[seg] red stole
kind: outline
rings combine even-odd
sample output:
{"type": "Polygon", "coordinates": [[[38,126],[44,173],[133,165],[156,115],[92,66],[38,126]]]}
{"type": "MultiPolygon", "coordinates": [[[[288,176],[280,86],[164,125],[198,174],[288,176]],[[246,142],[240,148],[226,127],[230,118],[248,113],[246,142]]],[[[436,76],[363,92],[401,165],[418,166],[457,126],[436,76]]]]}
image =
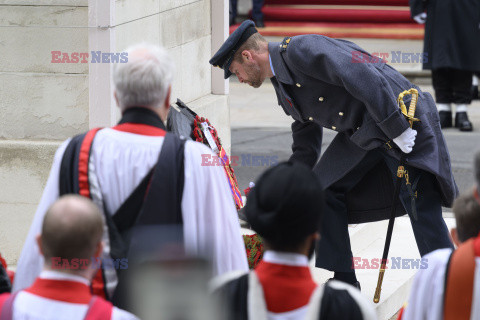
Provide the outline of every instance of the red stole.
{"type": "Polygon", "coordinates": [[[313,280],[308,266],[293,266],[271,263],[262,261],[255,270],[258,278],[262,286],[268,311],[275,313],[281,313],[291,311],[308,305],[312,294],[317,286],[313,280]]]}
{"type": "Polygon", "coordinates": [[[447,271],[444,306],[444,320],[469,320],[471,312],[473,300],[474,280],[476,265],[475,257],[480,257],[480,234],[476,238],[470,239],[460,245],[452,254],[447,271]]]}
{"type": "MultiPolygon", "coordinates": [[[[89,174],[89,159],[92,145],[95,136],[101,128],[95,128],[87,132],[80,148],[79,159],[78,177],[79,183],[79,194],[88,198],[90,198],[89,174]]],[[[139,123],[124,122],[111,128],[118,131],[149,136],[165,136],[166,131],[160,128],[150,125],[139,123]]],[[[94,277],[91,285],[93,294],[106,298],[104,273],[102,269],[99,269],[94,277]]]]}

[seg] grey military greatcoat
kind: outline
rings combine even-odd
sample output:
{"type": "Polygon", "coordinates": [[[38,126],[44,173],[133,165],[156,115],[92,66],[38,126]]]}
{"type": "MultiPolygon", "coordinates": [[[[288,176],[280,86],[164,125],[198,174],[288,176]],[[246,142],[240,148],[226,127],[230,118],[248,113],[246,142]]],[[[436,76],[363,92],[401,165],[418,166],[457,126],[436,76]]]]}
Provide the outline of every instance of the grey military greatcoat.
{"type": "MultiPolygon", "coordinates": [[[[440,128],[439,119],[435,104],[430,94],[423,92],[390,66],[382,62],[362,63],[353,58],[356,53],[365,51],[349,41],[338,40],[319,35],[303,35],[284,39],[283,43],[271,42],[268,47],[272,65],[275,76],[271,80],[276,91],[278,102],[285,112],[295,120],[292,126],[293,143],[291,160],[303,162],[312,167],[319,176],[325,189],[343,177],[360,163],[369,150],[384,147],[386,143],[397,137],[407,129],[409,124],[401,113],[396,100],[400,93],[413,87],[419,91],[416,116],[422,121],[414,123],[414,128],[418,133],[413,151],[407,157],[408,165],[430,172],[436,177],[444,206],[451,206],[458,192],[452,173],[448,150],[440,128]],[[322,139],[322,126],[339,132],[319,161],[322,139]]],[[[393,157],[399,159],[401,154],[399,150],[392,141],[393,148],[387,151],[393,157]]],[[[385,191],[377,190],[371,195],[377,197],[385,191]]],[[[409,98],[404,99],[408,107],[409,98]]],[[[393,196],[384,194],[389,200],[393,196]]]]}

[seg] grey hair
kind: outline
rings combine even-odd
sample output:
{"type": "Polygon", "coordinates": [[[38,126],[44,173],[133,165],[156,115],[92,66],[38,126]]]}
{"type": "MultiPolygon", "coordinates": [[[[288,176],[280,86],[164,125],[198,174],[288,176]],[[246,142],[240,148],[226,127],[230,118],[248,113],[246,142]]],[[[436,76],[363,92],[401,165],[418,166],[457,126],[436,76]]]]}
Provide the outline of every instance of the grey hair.
{"type": "Polygon", "coordinates": [[[164,48],[159,46],[142,43],[130,47],[125,50],[128,54],[128,62],[124,63],[116,63],[113,67],[113,81],[119,106],[122,111],[129,107],[140,106],[146,106],[156,108],[161,107],[165,101],[168,90],[172,83],[175,70],[174,64],[172,59],[164,48]]]}

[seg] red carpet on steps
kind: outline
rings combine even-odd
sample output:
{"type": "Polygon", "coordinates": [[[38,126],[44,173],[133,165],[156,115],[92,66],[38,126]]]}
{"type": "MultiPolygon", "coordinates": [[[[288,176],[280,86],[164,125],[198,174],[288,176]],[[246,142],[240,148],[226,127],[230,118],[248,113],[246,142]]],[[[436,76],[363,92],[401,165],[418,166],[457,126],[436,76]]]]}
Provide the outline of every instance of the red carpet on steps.
{"type": "MultiPolygon", "coordinates": [[[[424,33],[424,26],[416,23],[411,19],[407,0],[266,0],[262,11],[264,15],[265,28],[258,29],[264,36],[288,36],[304,34],[321,34],[336,38],[376,38],[399,39],[423,39],[424,33]]],[[[230,32],[236,29],[237,25],[230,27],[230,32]]]]}
{"type": "Polygon", "coordinates": [[[411,22],[410,14],[409,10],[362,9],[349,7],[343,9],[337,8],[333,9],[329,8],[318,8],[317,6],[304,8],[298,5],[292,6],[287,5],[285,6],[265,6],[262,10],[265,21],[285,21],[318,22],[347,22],[351,23],[355,22],[370,23],[407,23],[411,22]]]}
{"type": "Polygon", "coordinates": [[[368,6],[366,5],[385,6],[409,6],[409,0],[295,0],[265,0],[265,5],[361,5],[368,6]]]}
{"type": "MultiPolygon", "coordinates": [[[[418,26],[410,24],[382,24],[360,23],[349,24],[341,23],[312,23],[284,22],[267,22],[265,28],[258,28],[259,32],[265,36],[276,36],[280,37],[307,34],[319,34],[334,38],[366,38],[389,39],[415,39],[419,40],[423,39],[424,31],[423,26],[418,26]]],[[[232,33],[240,24],[230,26],[230,33],[232,33]]]]}

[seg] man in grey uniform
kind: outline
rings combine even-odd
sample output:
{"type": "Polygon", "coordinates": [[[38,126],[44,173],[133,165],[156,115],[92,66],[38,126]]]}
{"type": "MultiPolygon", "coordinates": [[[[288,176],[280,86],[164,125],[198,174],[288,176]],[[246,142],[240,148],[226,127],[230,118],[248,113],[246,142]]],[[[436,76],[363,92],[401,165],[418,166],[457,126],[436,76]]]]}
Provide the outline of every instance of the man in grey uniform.
{"type": "Polygon", "coordinates": [[[352,255],[347,223],[377,221],[388,217],[392,203],[393,181],[401,154],[405,152],[409,180],[404,182],[400,194],[401,205],[396,212],[409,214],[418,248],[422,256],[438,248],[453,247],[442,214],[441,206],[451,206],[458,192],[452,173],[448,150],[440,128],[439,119],[435,104],[431,96],[412,84],[394,69],[382,61],[375,58],[353,43],[317,35],[305,35],[285,38],[282,42],[267,42],[257,31],[252,22],[246,21],[231,35],[212,58],[209,63],[225,70],[225,79],[234,73],[241,82],[258,88],[268,76],[276,91],[279,105],[293,118],[292,131],[293,140],[291,161],[304,162],[317,173],[325,190],[327,206],[321,231],[322,237],[317,248],[317,266],[336,272],[333,278],[359,286],[352,265],[352,255]],[[419,118],[412,130],[397,104],[397,98],[400,93],[411,88],[417,89],[419,93],[415,117],[419,118]],[[337,135],[318,161],[321,149],[323,127],[338,131],[337,135]]]}

